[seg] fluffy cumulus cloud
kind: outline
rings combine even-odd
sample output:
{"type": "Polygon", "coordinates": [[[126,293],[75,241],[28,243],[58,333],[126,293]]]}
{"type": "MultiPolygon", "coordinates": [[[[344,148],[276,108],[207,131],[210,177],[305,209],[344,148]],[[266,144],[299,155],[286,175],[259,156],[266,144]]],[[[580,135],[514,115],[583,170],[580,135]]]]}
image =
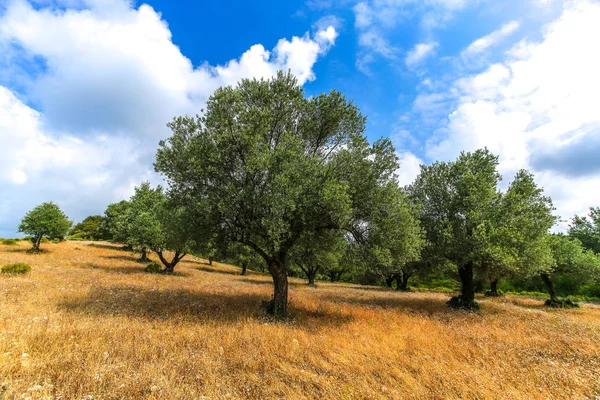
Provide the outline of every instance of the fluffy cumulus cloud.
{"type": "MultiPolygon", "coordinates": [[[[427,160],[453,160],[461,150],[473,150],[485,146],[500,156],[500,168],[507,182],[519,168],[528,168],[536,174],[538,181],[553,199],[559,215],[566,219],[575,214],[585,213],[587,207],[600,204],[600,114],[598,110],[600,55],[596,42],[600,34],[600,3],[581,1],[569,3],[559,18],[544,28],[542,39],[537,41],[522,40],[506,53],[504,61],[490,66],[483,72],[458,79],[442,91],[421,93],[415,104],[416,114],[439,111],[440,105],[453,104],[452,111],[427,142],[425,152],[427,160]]],[[[478,49],[483,49],[494,40],[489,40],[484,44],[478,45],[478,49]]],[[[566,228],[564,222],[559,229],[566,228]]]]}
{"type": "Polygon", "coordinates": [[[208,65],[194,66],[172,41],[168,25],[154,9],[145,4],[135,8],[126,0],[97,1],[93,0],[60,2],[60,8],[53,2],[32,4],[23,0],[15,0],[0,8],[0,141],[3,145],[3,157],[0,161],[0,183],[3,189],[0,205],[0,235],[13,235],[17,220],[26,209],[41,201],[56,200],[77,220],[92,212],[100,212],[107,203],[127,196],[141,179],[157,179],[150,170],[158,139],[168,135],[165,125],[173,116],[198,112],[210,94],[219,86],[234,84],[241,79],[249,77],[266,78],[281,70],[291,70],[302,84],[315,79],[313,64],[335,44],[337,32],[334,26],[319,26],[314,34],[279,40],[271,51],[260,44],[253,45],[238,58],[218,66],[208,65]]]}

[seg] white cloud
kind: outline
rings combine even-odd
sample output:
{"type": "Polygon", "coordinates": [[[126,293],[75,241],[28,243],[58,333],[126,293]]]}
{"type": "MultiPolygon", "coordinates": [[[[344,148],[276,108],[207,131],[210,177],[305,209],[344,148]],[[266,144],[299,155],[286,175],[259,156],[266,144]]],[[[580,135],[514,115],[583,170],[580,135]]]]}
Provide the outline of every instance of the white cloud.
{"type": "Polygon", "coordinates": [[[427,42],[425,43],[419,43],[414,46],[407,54],[405,61],[407,67],[411,69],[414,68],[424,61],[426,58],[434,54],[435,49],[439,44],[435,42],[427,42]]]}
{"type": "Polygon", "coordinates": [[[401,186],[408,185],[413,182],[418,175],[420,171],[420,166],[425,163],[419,158],[410,152],[405,152],[397,154],[399,158],[400,164],[400,168],[396,172],[398,176],[398,181],[401,186]]]}
{"type": "Polygon", "coordinates": [[[597,49],[596,37],[600,37],[600,4],[589,0],[568,4],[560,18],[544,28],[543,39],[538,42],[521,41],[508,53],[504,61],[490,66],[484,72],[456,80],[450,87],[438,92],[420,94],[420,103],[415,103],[416,112],[426,112],[435,99],[455,105],[449,117],[429,140],[426,147],[426,155],[429,160],[441,159],[446,160],[454,159],[461,150],[471,151],[485,146],[500,156],[500,168],[506,179],[510,180],[514,172],[521,168],[528,168],[536,174],[538,181],[555,201],[559,215],[569,217],[576,213],[585,213],[589,206],[600,204],[600,164],[597,156],[600,152],[600,116],[597,99],[600,92],[600,53],[597,49]]]}
{"type": "Polygon", "coordinates": [[[464,57],[470,57],[481,53],[485,51],[489,48],[497,44],[510,35],[516,31],[519,27],[519,23],[516,21],[510,21],[502,26],[501,28],[485,36],[478,39],[473,42],[460,54],[464,57]]]}
{"type": "Polygon", "coordinates": [[[385,57],[389,59],[394,59],[398,50],[389,44],[380,34],[375,31],[367,31],[359,35],[359,45],[385,57]]]}
{"type": "Polygon", "coordinates": [[[291,70],[302,84],[315,79],[313,66],[335,43],[338,33],[334,26],[320,26],[314,34],[279,40],[270,52],[261,44],[253,45],[238,58],[217,67],[206,63],[195,67],[173,42],[167,23],[148,4],[134,8],[128,0],[96,1],[69,1],[73,9],[64,10],[38,4],[34,7],[24,0],[14,0],[0,12],[0,80],[10,84],[9,88],[0,86],[0,137],[6,157],[0,160],[0,178],[4,187],[0,219],[0,231],[16,224],[16,220],[23,210],[21,205],[54,199],[70,206],[74,218],[83,218],[85,213],[102,211],[106,203],[122,196],[144,177],[151,177],[152,160],[158,140],[169,134],[165,124],[175,116],[197,113],[211,93],[219,86],[234,84],[242,78],[273,76],[279,69],[291,70]]]}

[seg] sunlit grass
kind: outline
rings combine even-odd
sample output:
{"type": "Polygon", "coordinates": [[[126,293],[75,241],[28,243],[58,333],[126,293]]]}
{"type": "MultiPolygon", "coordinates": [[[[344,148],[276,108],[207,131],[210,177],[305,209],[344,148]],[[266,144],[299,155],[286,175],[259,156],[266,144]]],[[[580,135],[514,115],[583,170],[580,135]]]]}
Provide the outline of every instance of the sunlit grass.
{"type": "Polygon", "coordinates": [[[137,255],[121,250],[119,246],[106,244],[91,246],[83,241],[42,245],[48,252],[28,255],[29,243],[0,247],[0,265],[19,262],[31,264],[31,273],[22,276],[0,275],[0,398],[107,399],[148,398],[180,399],[219,398],[431,398],[576,399],[593,398],[600,388],[600,308],[588,304],[577,310],[556,310],[544,308],[540,300],[510,297],[491,300],[481,299],[482,312],[472,313],[451,310],[446,307],[447,293],[398,293],[379,288],[340,284],[318,283],[318,289],[309,288],[300,280],[291,279],[291,321],[276,324],[260,314],[261,301],[269,298],[271,292],[270,277],[256,273],[241,277],[237,267],[215,263],[210,267],[200,260],[183,259],[174,276],[144,273],[144,265],[136,262],[137,255]]]}

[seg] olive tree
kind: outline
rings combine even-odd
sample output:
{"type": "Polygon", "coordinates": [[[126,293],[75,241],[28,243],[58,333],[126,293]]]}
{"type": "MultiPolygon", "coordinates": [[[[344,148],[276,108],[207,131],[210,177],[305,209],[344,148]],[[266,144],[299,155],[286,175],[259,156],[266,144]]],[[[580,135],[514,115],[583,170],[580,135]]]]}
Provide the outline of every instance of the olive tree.
{"type": "Polygon", "coordinates": [[[569,236],[578,239],[585,248],[592,250],[595,254],[600,254],[600,207],[591,207],[588,216],[574,216],[570,222],[568,232],[569,236]]]}
{"type": "Polygon", "coordinates": [[[32,242],[33,246],[32,251],[39,251],[40,244],[43,236],[51,239],[58,238],[64,238],[70,230],[72,223],[56,203],[50,202],[46,202],[37,206],[25,215],[19,224],[18,231],[26,234],[32,236],[32,242]]]}
{"type": "Polygon", "coordinates": [[[307,279],[309,286],[315,286],[315,279],[318,273],[328,271],[339,270],[339,262],[345,251],[345,244],[343,232],[334,230],[325,230],[321,231],[306,233],[299,239],[297,244],[290,251],[290,261],[301,270],[307,279]]]}
{"type": "Polygon", "coordinates": [[[135,193],[129,200],[130,206],[124,216],[128,243],[138,246],[142,249],[142,261],[146,259],[147,249],[154,251],[165,268],[163,272],[167,274],[172,274],[176,265],[190,252],[196,247],[197,240],[199,244],[202,238],[208,237],[209,233],[203,224],[204,220],[198,213],[201,208],[192,208],[184,199],[171,197],[164,193],[161,187],[152,188],[148,181],[135,188],[135,193]],[[172,259],[167,258],[166,251],[173,251],[172,259]]]}
{"type": "Polygon", "coordinates": [[[331,229],[354,229],[355,223],[369,214],[368,208],[374,206],[369,196],[375,187],[393,179],[398,159],[389,140],[379,140],[370,146],[364,134],[365,119],[354,105],[337,91],[307,98],[294,76],[280,72],[271,80],[243,80],[235,87],[218,88],[207,102],[206,110],[196,117],[177,117],[169,125],[174,135],[160,143],[155,164],[156,170],[164,175],[171,191],[207,204],[216,230],[228,240],[246,245],[263,258],[273,279],[274,291],[272,300],[265,304],[267,311],[279,317],[287,315],[288,283],[287,276],[288,254],[303,234],[331,229]]]}
{"type": "Polygon", "coordinates": [[[533,177],[525,171],[519,172],[505,196],[497,189],[501,177],[497,170],[498,158],[485,148],[471,153],[463,152],[454,162],[437,162],[429,166],[424,166],[410,191],[421,206],[421,221],[427,237],[426,252],[429,258],[439,263],[447,263],[455,268],[461,281],[461,294],[450,301],[451,307],[478,308],[475,300],[474,271],[495,278],[510,271],[527,271],[532,274],[534,269],[544,267],[535,263],[535,255],[539,253],[541,238],[555,222],[551,214],[552,206],[549,198],[544,197],[533,181],[533,177]]]}
{"type": "Polygon", "coordinates": [[[552,213],[554,209],[551,199],[544,195],[542,188],[538,187],[532,174],[525,170],[518,171],[506,192],[500,193],[497,203],[493,208],[491,214],[492,221],[487,230],[489,243],[485,253],[481,255],[480,263],[484,265],[483,272],[490,281],[491,289],[487,294],[493,296],[498,296],[497,285],[500,278],[519,276],[525,278],[536,276],[551,262],[545,243],[546,236],[550,228],[554,225],[556,218],[552,213]]]}
{"type": "Polygon", "coordinates": [[[371,260],[371,270],[382,277],[390,288],[395,279],[397,290],[407,290],[410,277],[421,267],[422,263],[419,263],[421,250],[423,243],[423,233],[420,227],[417,207],[409,201],[406,195],[395,184],[391,184],[381,189],[378,198],[377,206],[373,209],[365,228],[365,236],[371,260]]]}
{"type": "Polygon", "coordinates": [[[540,275],[550,297],[546,304],[550,306],[557,307],[571,306],[576,304],[569,301],[559,299],[554,286],[553,277],[558,274],[568,274],[576,277],[582,281],[593,279],[598,279],[600,276],[600,257],[595,254],[590,250],[584,248],[579,240],[562,234],[554,234],[547,237],[547,241],[552,257],[552,261],[544,271],[540,275]]]}

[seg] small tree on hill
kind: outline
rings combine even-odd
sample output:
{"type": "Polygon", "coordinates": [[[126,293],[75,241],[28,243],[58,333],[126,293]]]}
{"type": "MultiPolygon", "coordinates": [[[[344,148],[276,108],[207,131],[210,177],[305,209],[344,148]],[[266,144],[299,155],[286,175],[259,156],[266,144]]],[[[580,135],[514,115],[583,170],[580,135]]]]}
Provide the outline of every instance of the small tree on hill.
{"type": "Polygon", "coordinates": [[[59,207],[58,205],[52,202],[45,202],[27,213],[22,220],[18,228],[18,231],[32,236],[33,251],[38,251],[42,238],[45,237],[52,239],[65,237],[72,225],[72,223],[59,207]]]}

